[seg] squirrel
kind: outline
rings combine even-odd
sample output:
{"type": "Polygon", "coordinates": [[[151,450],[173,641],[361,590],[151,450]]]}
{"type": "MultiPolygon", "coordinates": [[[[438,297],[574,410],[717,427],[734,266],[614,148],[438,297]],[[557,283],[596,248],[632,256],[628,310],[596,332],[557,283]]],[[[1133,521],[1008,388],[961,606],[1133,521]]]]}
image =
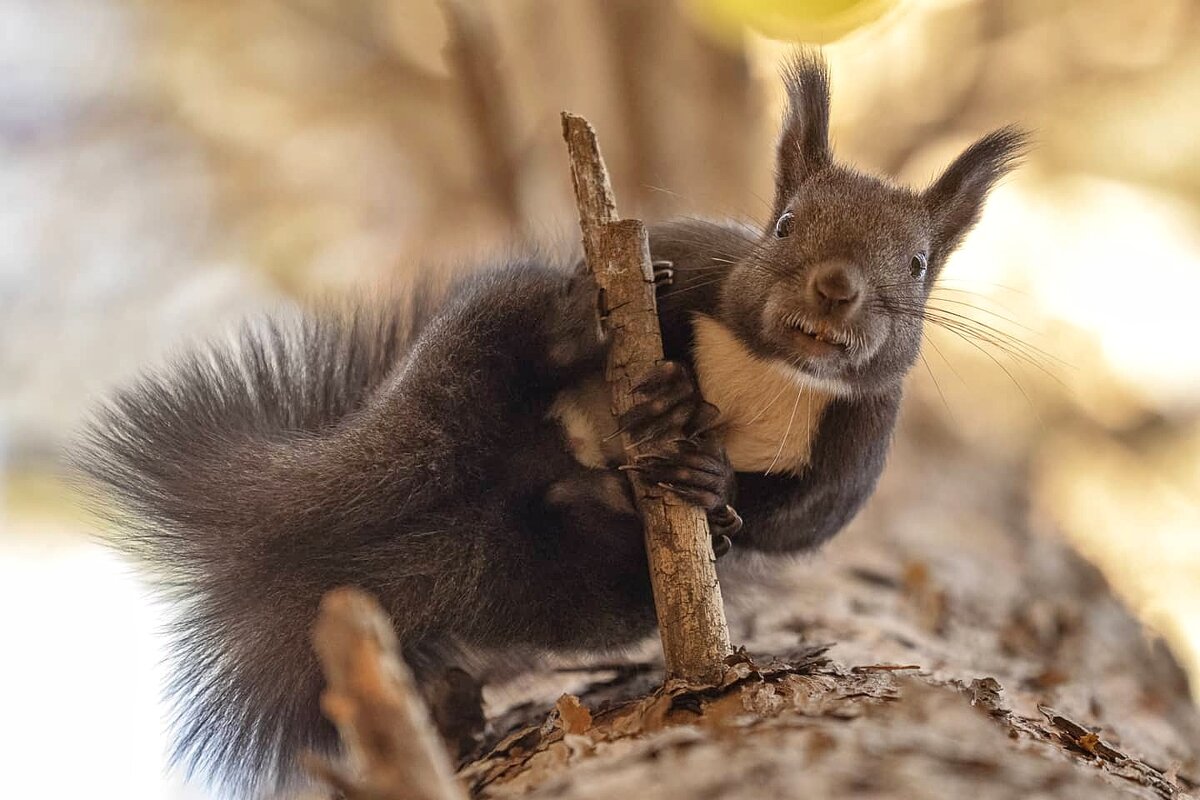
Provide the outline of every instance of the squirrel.
{"type": "Polygon", "coordinates": [[[906,377],[919,354],[924,304],[943,266],[978,219],[989,190],[1020,160],[1028,139],[1017,127],[1001,128],[970,145],[926,190],[915,191],[841,165],[831,152],[829,78],[822,56],[802,50],[782,70],[788,100],[778,143],[773,209],[762,231],[731,223],[685,221],[650,227],[666,359],[637,387],[639,402],[623,418],[613,419],[601,377],[607,342],[596,323],[596,288],[577,260],[517,259],[475,272],[436,298],[419,294],[409,304],[330,311],[244,329],[235,346],[196,351],[119,393],[96,413],[75,459],[115,511],[111,543],[136,561],[177,606],[171,692],[178,705],[175,758],[242,792],[295,782],[301,752],[336,750],[336,733],[319,711],[320,673],[308,639],[320,597],[335,586],[354,585],[372,592],[391,615],[406,659],[429,695],[479,692],[456,660],[466,648],[587,651],[633,644],[653,631],[654,614],[641,526],[623,470],[630,468],[708,511],[716,556],[731,547],[777,554],[811,550],[844,528],[870,496],[884,467],[906,377]],[[654,455],[628,464],[614,434],[619,428],[654,445],[654,455]]]}

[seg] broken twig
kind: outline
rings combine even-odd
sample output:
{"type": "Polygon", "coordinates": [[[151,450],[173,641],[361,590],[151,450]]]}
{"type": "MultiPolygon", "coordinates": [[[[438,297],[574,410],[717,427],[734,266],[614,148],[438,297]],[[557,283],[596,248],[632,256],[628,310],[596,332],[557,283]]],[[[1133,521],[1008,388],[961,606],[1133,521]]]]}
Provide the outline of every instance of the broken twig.
{"type": "MultiPolygon", "coordinates": [[[[618,219],[609,180],[592,127],[584,118],[563,112],[563,133],[569,153],[587,264],[604,296],[605,324],[612,339],[606,370],[614,414],[623,414],[635,404],[633,385],[663,357],[647,234],[642,221],[618,219]]],[[[654,598],[668,677],[713,683],[721,678],[730,644],[706,516],[702,510],[646,484],[634,471],[628,472],[643,516],[654,598]]],[[[622,442],[630,458],[647,452],[647,443],[636,443],[623,433],[622,442]]]]}
{"type": "Polygon", "coordinates": [[[329,592],[322,601],[312,639],[328,683],[320,701],[325,715],[335,724],[348,753],[349,771],[312,757],[309,768],[349,800],[465,800],[465,792],[457,782],[444,747],[435,730],[407,666],[399,656],[397,642],[391,622],[373,598],[357,589],[341,588],[329,592]]]}

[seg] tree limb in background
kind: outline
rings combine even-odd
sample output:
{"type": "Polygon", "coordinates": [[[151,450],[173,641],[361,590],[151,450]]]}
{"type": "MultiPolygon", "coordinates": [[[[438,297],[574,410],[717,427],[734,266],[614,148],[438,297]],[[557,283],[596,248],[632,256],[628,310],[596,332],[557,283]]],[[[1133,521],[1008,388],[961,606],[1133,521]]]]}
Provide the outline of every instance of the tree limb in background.
{"type": "Polygon", "coordinates": [[[384,65],[394,91],[432,98],[444,92],[447,79],[423,69],[380,35],[382,20],[376,18],[375,9],[359,3],[345,3],[313,2],[313,0],[275,0],[279,5],[324,35],[339,39],[363,51],[384,65]]]}
{"type": "MultiPolygon", "coordinates": [[[[615,201],[593,129],[584,118],[563,112],[563,135],[568,147],[587,265],[601,290],[608,331],[612,338],[606,370],[615,415],[626,413],[635,404],[633,385],[663,357],[646,229],[640,220],[617,220],[615,201]]],[[[729,636],[717,578],[706,516],[702,510],[648,485],[633,471],[629,474],[644,521],[653,592],[668,677],[713,683],[722,677],[730,650],[729,636]]],[[[636,443],[623,433],[623,445],[632,458],[647,452],[646,443],[636,443]]]]}
{"type": "Polygon", "coordinates": [[[308,768],[348,800],[465,800],[465,793],[456,780],[444,746],[435,729],[407,666],[401,660],[392,623],[374,599],[357,589],[341,588],[324,595],[312,638],[329,686],[320,698],[323,711],[336,726],[349,758],[351,771],[346,771],[313,757],[308,768]]]}
{"type": "Polygon", "coordinates": [[[487,177],[483,184],[492,206],[514,231],[522,228],[524,219],[515,126],[507,88],[498,69],[498,48],[497,37],[477,4],[460,0],[442,0],[441,4],[450,33],[447,54],[462,86],[462,107],[469,114],[468,125],[475,140],[478,170],[487,177]]]}
{"type": "Polygon", "coordinates": [[[620,110],[623,157],[616,173],[617,184],[622,187],[623,195],[639,215],[653,219],[676,205],[673,198],[657,187],[681,187],[678,172],[683,167],[678,156],[681,123],[680,109],[668,107],[679,93],[674,76],[661,68],[680,33],[678,29],[684,22],[675,3],[646,3],[635,0],[601,0],[596,4],[596,12],[607,36],[612,88],[620,110]],[[666,127],[659,123],[665,118],[675,123],[666,127]]]}

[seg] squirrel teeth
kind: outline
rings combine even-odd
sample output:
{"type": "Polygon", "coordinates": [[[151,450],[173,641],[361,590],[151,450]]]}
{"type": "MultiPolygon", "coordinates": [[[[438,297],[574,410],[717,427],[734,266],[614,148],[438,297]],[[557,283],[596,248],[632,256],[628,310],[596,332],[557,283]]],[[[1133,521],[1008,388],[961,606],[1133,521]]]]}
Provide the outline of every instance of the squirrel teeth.
{"type": "Polygon", "coordinates": [[[806,319],[800,319],[790,322],[790,327],[806,334],[823,343],[840,345],[845,347],[851,345],[851,335],[847,332],[834,329],[813,323],[806,319]]]}

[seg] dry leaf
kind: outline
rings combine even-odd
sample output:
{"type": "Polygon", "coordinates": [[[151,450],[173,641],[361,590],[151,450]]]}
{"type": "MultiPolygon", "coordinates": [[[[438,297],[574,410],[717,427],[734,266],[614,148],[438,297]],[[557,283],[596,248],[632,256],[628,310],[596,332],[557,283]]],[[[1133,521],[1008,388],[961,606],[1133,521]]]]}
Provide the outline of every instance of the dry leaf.
{"type": "Polygon", "coordinates": [[[569,694],[563,694],[558,700],[556,704],[560,724],[565,734],[583,734],[592,727],[593,720],[590,711],[581,704],[577,696],[569,694]]]}

